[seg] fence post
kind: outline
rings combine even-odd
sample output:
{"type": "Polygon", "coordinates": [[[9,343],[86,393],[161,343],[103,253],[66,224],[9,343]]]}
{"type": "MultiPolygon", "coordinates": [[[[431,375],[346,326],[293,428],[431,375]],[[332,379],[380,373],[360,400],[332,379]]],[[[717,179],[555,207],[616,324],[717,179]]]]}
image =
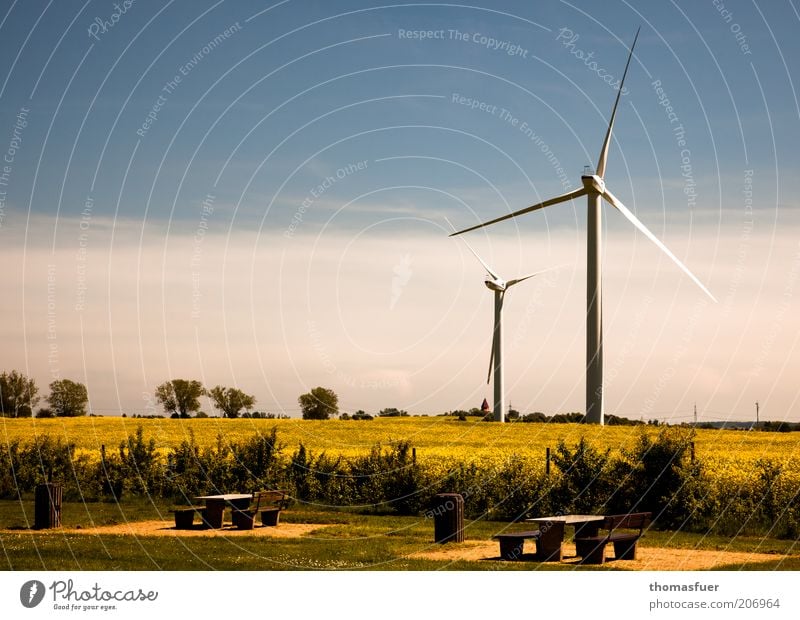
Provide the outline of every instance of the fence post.
{"type": "Polygon", "coordinates": [[[549,447],[547,447],[546,450],[546,475],[549,476],[550,474],[550,455],[551,451],[549,447]]]}
{"type": "Polygon", "coordinates": [[[695,463],[695,443],[693,440],[690,444],[690,447],[691,463],[695,463]]]}

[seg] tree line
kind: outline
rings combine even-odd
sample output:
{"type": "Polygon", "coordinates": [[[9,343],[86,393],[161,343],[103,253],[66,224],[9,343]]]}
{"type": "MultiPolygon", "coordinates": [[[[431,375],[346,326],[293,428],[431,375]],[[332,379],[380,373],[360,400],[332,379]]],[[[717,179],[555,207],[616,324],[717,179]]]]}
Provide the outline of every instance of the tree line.
{"type": "MultiPolygon", "coordinates": [[[[87,415],[88,391],[84,384],[68,379],[57,379],[49,384],[49,395],[43,399],[49,406],[35,409],[42,400],[35,380],[13,369],[0,374],[0,417],[29,418],[34,416],[38,418],[59,417],[75,417],[87,415]]],[[[174,379],[163,383],[155,388],[155,398],[162,406],[166,414],[178,418],[190,417],[192,413],[200,413],[200,396],[207,396],[223,417],[234,418],[251,411],[256,401],[255,397],[235,388],[218,385],[208,390],[197,380],[174,379]]]]}
{"type": "MultiPolygon", "coordinates": [[[[0,374],[0,417],[21,418],[30,418],[34,416],[38,418],[61,417],[75,417],[87,415],[88,391],[84,384],[68,379],[57,379],[49,384],[49,395],[43,399],[49,406],[35,409],[42,400],[35,380],[13,369],[0,374]]],[[[222,417],[230,418],[247,417],[277,417],[252,411],[256,401],[256,397],[237,388],[218,385],[207,390],[199,380],[173,379],[156,386],[154,396],[166,414],[174,418],[207,417],[201,410],[200,398],[206,395],[222,417]]],[[[304,419],[327,419],[338,415],[338,397],[333,390],[317,386],[308,393],[301,395],[298,399],[304,419]]]]}

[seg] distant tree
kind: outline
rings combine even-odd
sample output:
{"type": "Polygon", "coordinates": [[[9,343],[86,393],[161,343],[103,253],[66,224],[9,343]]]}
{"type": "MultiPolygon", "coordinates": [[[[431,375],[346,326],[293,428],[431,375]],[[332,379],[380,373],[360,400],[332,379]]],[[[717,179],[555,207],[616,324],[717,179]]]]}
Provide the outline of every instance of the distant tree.
{"type": "Polygon", "coordinates": [[[398,408],[391,407],[387,408],[381,410],[378,414],[379,417],[404,417],[408,416],[407,411],[401,410],[396,409],[398,408]]]}
{"type": "Polygon", "coordinates": [[[11,373],[3,372],[0,376],[0,417],[31,417],[34,407],[39,403],[38,390],[34,380],[12,369],[11,373]]]}
{"type": "Polygon", "coordinates": [[[256,400],[254,396],[247,394],[236,388],[226,388],[222,386],[216,386],[207,392],[215,407],[221,412],[224,417],[233,418],[237,418],[243,409],[249,412],[255,404],[256,400]]]}
{"type": "Polygon", "coordinates": [[[68,379],[62,379],[51,382],[49,386],[50,394],[46,399],[52,409],[54,414],[59,417],[76,417],[86,415],[86,406],[88,402],[88,394],[86,386],[81,383],[75,382],[68,379]]]}
{"type": "Polygon", "coordinates": [[[610,426],[635,426],[644,424],[643,421],[630,419],[622,416],[618,416],[611,414],[605,414],[604,421],[605,425],[610,426]]]}
{"type": "Polygon", "coordinates": [[[175,379],[164,383],[158,386],[155,391],[155,398],[164,408],[165,412],[173,418],[188,418],[192,412],[200,410],[200,397],[206,394],[201,382],[194,380],[175,379]]]}
{"type": "Polygon", "coordinates": [[[520,417],[520,413],[519,411],[512,408],[510,408],[508,412],[507,417],[509,420],[518,420],[520,417]]]}
{"type": "Polygon", "coordinates": [[[35,418],[53,418],[54,414],[50,408],[39,408],[36,413],[35,418]]]}
{"type": "Polygon", "coordinates": [[[584,414],[577,412],[569,412],[571,413],[556,414],[550,417],[549,420],[552,423],[581,423],[585,421],[585,417],[584,414]]]}
{"type": "Polygon", "coordinates": [[[338,414],[338,397],[335,392],[329,389],[321,387],[317,387],[312,389],[310,393],[303,394],[298,399],[301,409],[303,419],[307,419],[326,420],[338,414]]]}
{"type": "Polygon", "coordinates": [[[543,423],[548,421],[548,417],[544,413],[540,412],[535,412],[523,415],[521,420],[526,423],[543,423]]]}

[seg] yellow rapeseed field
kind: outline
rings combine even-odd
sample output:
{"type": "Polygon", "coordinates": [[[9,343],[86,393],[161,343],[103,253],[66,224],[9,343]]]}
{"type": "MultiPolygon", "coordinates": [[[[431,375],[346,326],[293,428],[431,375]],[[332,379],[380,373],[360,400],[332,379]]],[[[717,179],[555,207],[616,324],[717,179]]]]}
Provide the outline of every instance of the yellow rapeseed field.
{"type": "MultiPolygon", "coordinates": [[[[49,435],[74,443],[81,453],[99,453],[102,444],[109,451],[116,450],[121,441],[141,426],[146,439],[155,438],[158,447],[165,450],[194,435],[196,442],[202,446],[215,444],[220,436],[223,441],[240,441],[257,432],[265,433],[276,427],[285,453],[291,453],[302,443],[311,451],[348,456],[367,453],[374,444],[409,439],[421,459],[452,458],[465,461],[514,455],[544,459],[546,448],[554,449],[561,440],[572,446],[583,437],[597,448],[609,448],[615,453],[632,446],[641,430],[636,427],[602,427],[572,424],[495,424],[471,420],[463,423],[448,417],[379,418],[369,421],[330,421],[226,419],[216,418],[179,420],[171,419],[140,419],[109,417],[86,418],[22,419],[0,418],[0,440],[5,446],[16,440],[28,442],[38,435],[49,435]]],[[[800,433],[771,433],[723,430],[696,430],[696,455],[710,468],[725,472],[727,477],[748,475],[746,464],[764,458],[800,472],[800,433]]],[[[647,427],[644,431],[655,436],[659,428],[647,427]]]]}

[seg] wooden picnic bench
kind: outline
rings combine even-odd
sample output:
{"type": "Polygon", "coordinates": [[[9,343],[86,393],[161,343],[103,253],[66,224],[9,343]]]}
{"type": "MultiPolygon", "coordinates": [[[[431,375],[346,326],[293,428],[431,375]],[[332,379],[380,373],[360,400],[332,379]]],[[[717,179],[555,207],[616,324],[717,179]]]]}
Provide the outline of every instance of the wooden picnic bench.
{"type": "Polygon", "coordinates": [[[199,514],[202,522],[204,523],[206,519],[206,510],[205,506],[187,506],[175,508],[170,512],[174,513],[176,529],[192,529],[194,522],[194,518],[195,514],[199,514]]]}
{"type": "Polygon", "coordinates": [[[499,541],[500,547],[500,555],[503,560],[520,560],[523,553],[524,541],[527,539],[539,540],[541,536],[541,530],[531,530],[528,531],[505,533],[494,535],[493,538],[499,541]]]}
{"type": "Polygon", "coordinates": [[[576,554],[582,558],[581,563],[588,564],[603,564],[605,560],[605,551],[608,543],[614,543],[614,560],[636,560],[637,543],[644,530],[651,522],[652,513],[648,512],[606,516],[599,525],[597,534],[589,536],[576,535],[574,540],[576,545],[576,554]]]}
{"type": "Polygon", "coordinates": [[[280,512],[288,507],[291,499],[286,491],[278,490],[254,492],[250,507],[233,509],[232,518],[233,525],[240,529],[254,529],[256,515],[260,513],[262,525],[267,526],[278,526],[280,512]]]}

